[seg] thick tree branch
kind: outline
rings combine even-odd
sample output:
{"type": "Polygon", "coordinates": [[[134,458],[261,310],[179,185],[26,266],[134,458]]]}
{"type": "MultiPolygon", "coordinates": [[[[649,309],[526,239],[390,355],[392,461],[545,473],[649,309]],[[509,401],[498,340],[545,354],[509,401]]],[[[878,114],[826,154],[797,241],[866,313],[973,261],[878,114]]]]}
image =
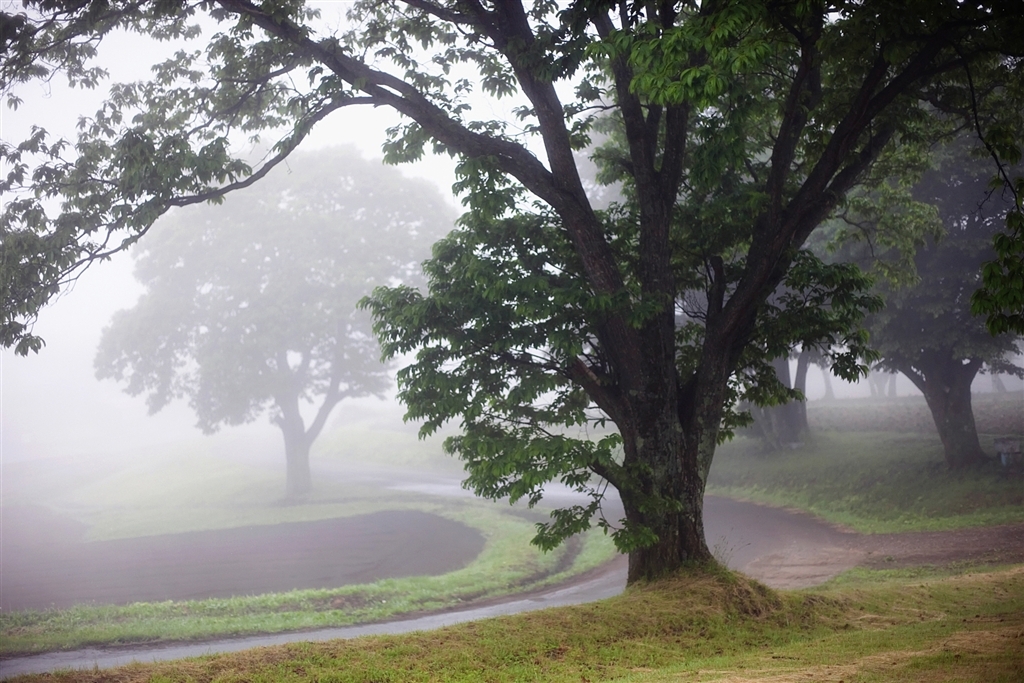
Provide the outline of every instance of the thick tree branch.
{"type": "Polygon", "coordinates": [[[782,118],[772,152],[770,171],[765,186],[765,190],[770,202],[768,219],[759,223],[759,227],[770,230],[776,226],[782,209],[786,181],[791,171],[804,130],[811,114],[821,101],[820,56],[817,43],[820,37],[824,18],[818,13],[808,35],[800,31],[800,62],[785,103],[782,118]]]}
{"type": "Polygon", "coordinates": [[[846,116],[837,125],[823,152],[796,194],[778,214],[767,212],[759,217],[755,238],[749,251],[747,266],[734,294],[726,304],[719,329],[708,335],[713,343],[727,343],[738,355],[756,318],[757,303],[777,287],[785,273],[789,254],[801,244],[809,233],[838,203],[846,192],[880,152],[894,132],[889,125],[884,126],[864,143],[853,163],[848,160],[858,142],[874,121],[896,98],[909,92],[917,82],[934,72],[934,59],[951,38],[942,33],[930,38],[898,74],[882,85],[890,66],[880,51],[875,61],[866,74],[846,116]]]}
{"type": "Polygon", "coordinates": [[[436,4],[425,0],[401,0],[407,5],[447,22],[459,25],[469,25],[474,26],[478,25],[470,16],[436,4]]]}
{"type": "MultiPolygon", "coordinates": [[[[191,195],[151,200],[158,203],[160,208],[157,218],[173,207],[183,207],[202,203],[217,199],[235,191],[249,187],[265,177],[275,167],[289,156],[308,135],[314,125],[333,112],[346,106],[374,102],[371,98],[354,97],[329,102],[302,120],[295,126],[293,134],[286,140],[285,144],[253,173],[245,178],[207,191],[191,195]]],[[[114,248],[105,248],[110,236],[122,227],[123,220],[107,229],[108,239],[98,248],[88,252],[87,256],[80,259],[64,271],[67,275],[88,266],[92,262],[107,258],[127,249],[134,244],[151,229],[153,222],[122,241],[114,248]]],[[[141,208],[148,208],[145,204],[141,208]]]]}
{"type": "Polygon", "coordinates": [[[586,391],[588,395],[608,416],[615,424],[626,424],[622,421],[628,414],[628,409],[615,387],[602,380],[582,359],[575,358],[570,363],[567,369],[569,377],[586,391]]]}
{"type": "MultiPolygon", "coordinates": [[[[623,289],[622,276],[574,171],[568,179],[557,177],[524,147],[511,141],[471,131],[430,101],[415,87],[390,74],[371,68],[340,48],[334,39],[315,41],[303,29],[287,19],[270,15],[247,0],[218,0],[218,4],[227,11],[247,17],[269,34],[285,41],[295,49],[325,65],[346,82],[366,92],[376,103],[387,105],[415,121],[439,143],[470,158],[491,157],[500,169],[518,179],[529,190],[551,205],[565,221],[565,228],[573,238],[591,286],[597,294],[615,294],[623,289]]],[[[632,335],[626,322],[611,319],[608,324],[616,329],[616,336],[628,338],[632,335]]],[[[559,105],[557,117],[563,116],[559,105]]],[[[554,116],[548,111],[544,117],[554,116]]]]}

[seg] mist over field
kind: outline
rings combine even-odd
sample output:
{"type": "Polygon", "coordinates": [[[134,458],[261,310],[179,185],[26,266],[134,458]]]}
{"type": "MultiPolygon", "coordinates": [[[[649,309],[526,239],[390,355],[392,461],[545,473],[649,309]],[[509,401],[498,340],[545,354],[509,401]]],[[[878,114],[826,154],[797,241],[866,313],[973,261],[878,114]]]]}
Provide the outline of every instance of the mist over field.
{"type": "Polygon", "coordinates": [[[285,679],[562,680],[1024,680],[1024,333],[1016,284],[1024,242],[1024,61],[1018,44],[1024,21],[1009,3],[881,3],[402,2],[317,0],[130,3],[0,0],[0,285],[3,301],[0,360],[0,681],[24,674],[71,680],[285,679]]]}
{"type": "MultiPolygon", "coordinates": [[[[52,467],[56,472],[69,466],[137,467],[151,459],[189,454],[284,471],[281,432],[262,417],[246,425],[225,427],[210,437],[199,432],[193,412],[179,399],[151,416],[142,397],[129,397],[114,381],[97,381],[92,364],[101,334],[115,312],[133,306],[144,289],[132,278],[133,260],[131,251],[94,265],[40,315],[34,330],[47,341],[41,352],[21,358],[9,350],[0,351],[0,460],[7,475],[2,478],[2,494],[8,503],[25,501],[17,488],[25,463],[32,463],[33,480],[52,467]]],[[[16,111],[2,109],[3,136],[8,139],[20,139],[35,124],[72,137],[77,116],[91,114],[100,103],[100,93],[69,89],[57,80],[40,93],[39,86],[23,87],[24,104],[16,111]]],[[[325,433],[313,448],[314,481],[318,460],[327,448],[337,455],[345,450],[344,429],[399,434],[408,443],[417,426],[402,424],[403,407],[393,399],[393,389],[386,400],[375,398],[346,399],[334,411],[325,433]]],[[[388,111],[352,109],[330,118],[318,127],[302,149],[318,149],[342,144],[355,146],[365,158],[378,158],[385,129],[397,120],[388,111]]],[[[103,47],[111,52],[112,81],[143,77],[139,68],[146,60],[118,58],[117,53],[136,55],[153,47],[142,38],[120,36],[103,47]]],[[[451,161],[428,155],[422,162],[400,166],[403,175],[430,180],[454,207],[458,203],[451,193],[453,174],[451,161]]],[[[873,392],[867,380],[854,385],[833,377],[831,382],[836,398],[869,398],[873,392]]],[[[807,378],[807,398],[813,402],[826,395],[822,370],[812,365],[807,378]]],[[[896,393],[902,397],[921,395],[904,376],[896,377],[896,393]]],[[[980,374],[973,385],[976,392],[993,392],[992,377],[980,374]]],[[[354,447],[352,457],[372,460],[381,453],[367,447],[354,447]]],[[[1020,391],[1021,380],[1003,376],[1005,389],[1020,391]]],[[[440,451],[440,439],[434,439],[426,450],[440,451]]],[[[448,463],[448,471],[459,471],[458,463],[448,463]]]]}
{"type": "MultiPolygon", "coordinates": [[[[180,400],[149,416],[142,399],[127,396],[114,381],[96,381],[92,362],[101,333],[115,311],[132,306],[143,289],[132,277],[132,251],[93,266],[41,314],[34,330],[47,341],[41,353],[18,358],[9,350],[0,351],[0,459],[6,464],[27,461],[61,461],[69,458],[120,459],[130,464],[152,453],[194,450],[272,461],[280,457],[280,434],[264,418],[243,426],[225,428],[213,436],[203,436],[195,429],[193,413],[180,400]]],[[[45,84],[20,85],[15,91],[24,101],[16,111],[5,107],[0,112],[0,131],[6,140],[21,140],[33,125],[45,127],[55,136],[73,138],[78,117],[91,115],[102,102],[104,91],[72,90],[59,78],[45,84]]],[[[389,109],[351,108],[340,112],[320,123],[301,148],[312,149],[353,144],[365,158],[379,158],[385,130],[399,120],[389,109]]],[[[172,53],[180,45],[159,43],[135,34],[114,34],[104,42],[101,53],[112,83],[148,77],[148,65],[172,53]]],[[[392,400],[365,399],[345,400],[332,414],[332,426],[356,422],[399,425],[403,409],[392,400]]],[[[455,207],[459,205],[451,193],[453,161],[428,154],[421,162],[400,166],[403,174],[431,181],[455,207]]],[[[867,381],[854,385],[832,378],[836,398],[864,398],[872,395],[867,381]]],[[[820,371],[812,366],[807,379],[807,397],[813,401],[825,395],[825,386],[820,371]]],[[[312,3],[323,12],[322,22],[334,26],[342,24],[341,11],[335,3],[312,3]]],[[[920,395],[916,388],[902,375],[895,382],[899,396],[920,395]]],[[[993,391],[990,376],[981,374],[974,383],[975,392],[993,391]]],[[[1010,391],[1021,388],[1020,381],[1006,376],[1004,383],[1010,391]]]]}

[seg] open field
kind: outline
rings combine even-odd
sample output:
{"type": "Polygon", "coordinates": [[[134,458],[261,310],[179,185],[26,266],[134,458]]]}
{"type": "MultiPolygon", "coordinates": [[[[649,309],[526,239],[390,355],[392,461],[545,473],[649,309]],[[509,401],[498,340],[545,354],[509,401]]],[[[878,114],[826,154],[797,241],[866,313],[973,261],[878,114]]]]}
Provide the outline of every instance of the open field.
{"type": "MultiPolygon", "coordinates": [[[[281,504],[279,471],[203,454],[157,456],[125,469],[94,463],[73,463],[58,472],[76,485],[67,487],[14,470],[22,485],[4,504],[42,503],[81,526],[91,543],[127,542],[153,535],[198,533],[235,528],[344,519],[390,511],[418,511],[441,516],[485,536],[484,550],[466,567],[443,575],[393,579],[364,584],[254,596],[110,606],[88,605],[66,609],[0,614],[0,652],[13,653],[76,647],[87,644],[201,639],[231,634],[285,631],[379,620],[549,584],[600,564],[614,554],[609,540],[599,533],[588,535],[580,546],[544,556],[527,544],[539,514],[478,501],[470,497],[427,496],[433,476],[404,469],[437,457],[432,451],[411,440],[395,457],[394,471],[350,468],[349,457],[379,448],[380,435],[357,427],[336,433],[332,452],[315,461],[316,491],[300,504],[281,504]],[[390,486],[381,483],[392,474],[412,485],[390,486]]],[[[866,532],[947,529],[1024,521],[1024,480],[1008,478],[997,466],[951,477],[945,470],[936,438],[906,429],[879,434],[854,431],[814,434],[802,449],[780,454],[762,454],[755,442],[741,439],[720,449],[708,492],[807,510],[833,522],[866,532]]],[[[824,647],[815,639],[841,638],[843,650],[820,661],[844,661],[861,677],[844,680],[891,680],[889,673],[945,670],[927,649],[936,631],[914,631],[922,646],[898,654],[873,648],[870,634],[836,628],[829,615],[869,598],[917,581],[956,581],[931,569],[910,568],[901,573],[856,569],[799,601],[770,591],[773,617],[803,624],[766,663],[761,652],[762,614],[737,637],[749,646],[745,653],[731,639],[719,643],[720,656],[700,651],[683,655],[684,664],[619,666],[609,653],[564,680],[601,679],[606,674],[631,680],[791,680],[807,675],[818,680],[833,680],[804,650],[824,647]],[[875,656],[902,662],[869,675],[875,656]]],[[[872,619],[894,627],[911,628],[882,603],[871,608],[872,619]]],[[[993,591],[1020,601],[1021,576],[1011,572],[993,591]]],[[[1000,679],[1003,655],[976,657],[969,660],[1000,679]]],[[[728,598],[721,608],[729,623],[749,617],[728,598]]],[[[763,594],[754,584],[722,574],[716,581],[748,586],[743,591],[763,594]]],[[[548,668],[525,668],[525,679],[548,680],[548,668]]],[[[377,668],[378,680],[407,680],[394,669],[377,668]]],[[[447,662],[416,679],[448,678],[447,662]]],[[[979,567],[973,562],[946,564],[944,572],[979,567]]],[[[224,680],[250,680],[248,672],[230,674],[224,680]]],[[[296,666],[337,677],[306,662],[296,666]]],[[[516,680],[516,657],[506,680],[516,680]]],[[[715,635],[724,627],[699,627],[715,635]]],[[[921,681],[948,680],[928,674],[921,681]]]]}
{"type": "Polygon", "coordinates": [[[950,576],[893,576],[846,580],[803,592],[776,592],[730,572],[692,573],[630,589],[625,595],[597,603],[482,621],[423,633],[261,648],[238,653],[156,664],[137,664],[106,671],[84,671],[22,677],[18,681],[144,682],[153,683],[225,681],[588,681],[798,681],[863,682],[878,681],[1014,683],[1024,677],[1024,567],[950,576]]]}
{"type": "Polygon", "coordinates": [[[1024,522],[1024,477],[1019,473],[1007,473],[995,461],[974,471],[952,472],[944,464],[938,437],[918,434],[844,432],[810,434],[801,448],[779,453],[765,453],[757,440],[741,438],[722,446],[715,458],[708,484],[708,493],[804,510],[828,521],[865,533],[882,533],[947,529],[1024,522]]]}

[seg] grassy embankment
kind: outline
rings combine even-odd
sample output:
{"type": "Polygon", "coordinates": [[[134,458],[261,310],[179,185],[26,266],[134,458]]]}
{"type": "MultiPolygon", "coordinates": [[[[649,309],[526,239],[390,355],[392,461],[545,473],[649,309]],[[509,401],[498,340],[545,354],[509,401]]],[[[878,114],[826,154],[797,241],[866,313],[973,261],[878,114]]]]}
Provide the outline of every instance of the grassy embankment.
{"type": "MultiPolygon", "coordinates": [[[[93,645],[204,639],[241,634],[266,633],[364,623],[463,604],[473,600],[550,585],[597,566],[615,556],[610,538],[594,532],[567,548],[545,554],[530,545],[535,522],[546,515],[467,497],[451,498],[424,495],[347,482],[343,474],[318,479],[313,493],[300,503],[281,503],[281,472],[200,454],[172,455],[144,459],[127,468],[99,468],[75,477],[75,486],[56,488],[47,473],[7,483],[5,505],[43,504],[89,525],[86,538],[95,541],[212,529],[336,518],[387,510],[414,510],[432,513],[463,523],[485,536],[484,551],[465,568],[440,576],[388,579],[369,584],[233,598],[123,605],[83,605],[67,609],[0,613],[0,654],[37,652],[93,645]]],[[[397,437],[398,464],[405,467],[417,464],[414,434],[409,444],[397,437]]],[[[356,451],[379,447],[379,435],[369,444],[352,442],[365,435],[354,429],[347,440],[356,451]]],[[[345,429],[327,442],[338,447],[346,435],[345,429]]]]}
{"type": "Polygon", "coordinates": [[[1011,683],[1024,678],[1024,567],[956,576],[899,578],[890,573],[884,580],[841,582],[805,592],[776,592],[729,573],[690,574],[630,589],[625,595],[598,603],[494,619],[423,633],[282,646],[173,662],[135,665],[107,671],[65,672],[17,680],[140,683],[204,682],[373,681],[641,681],[645,682],[714,681],[818,681],[867,683],[875,681],[1011,683]]]}
{"type": "MultiPolygon", "coordinates": [[[[955,473],[945,468],[942,448],[922,397],[911,397],[894,401],[860,400],[809,403],[807,416],[812,429],[801,448],[779,453],[765,453],[757,440],[740,437],[718,449],[709,480],[708,493],[808,511],[826,520],[866,533],[932,530],[1024,522],[1024,478],[1020,471],[1007,471],[994,459],[980,468],[955,473]]],[[[973,401],[983,449],[992,455],[994,436],[1024,436],[1024,395],[1017,393],[1004,395],[980,395],[973,401]]]]}

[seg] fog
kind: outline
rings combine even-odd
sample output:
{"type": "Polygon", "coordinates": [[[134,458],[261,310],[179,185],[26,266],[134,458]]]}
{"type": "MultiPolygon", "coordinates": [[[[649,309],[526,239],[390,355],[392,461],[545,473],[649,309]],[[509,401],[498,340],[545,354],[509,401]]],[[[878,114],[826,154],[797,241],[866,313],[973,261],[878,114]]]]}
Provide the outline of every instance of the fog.
{"type": "MultiPolygon", "coordinates": [[[[274,505],[280,501],[283,485],[262,487],[263,478],[253,484],[256,494],[229,488],[233,473],[241,466],[273,475],[264,479],[285,482],[283,434],[262,416],[249,425],[224,428],[209,437],[196,428],[196,415],[180,400],[154,415],[148,415],[143,397],[129,397],[116,382],[95,380],[92,362],[102,331],[116,311],[133,306],[143,290],[132,278],[132,252],[92,265],[75,284],[42,311],[33,331],[47,342],[41,352],[24,357],[0,350],[0,505],[44,507],[101,520],[106,540],[166,532],[159,514],[181,514],[184,521],[166,526],[175,530],[213,527],[237,522],[226,512],[207,513],[204,500],[229,490],[234,500],[274,505]],[[145,506],[152,510],[135,526],[130,518],[145,506]],[[71,496],[76,490],[91,486],[91,493],[82,499],[71,496]],[[117,503],[106,510],[101,506],[113,498],[117,503]]],[[[402,408],[392,399],[366,398],[343,400],[334,411],[328,427],[312,449],[313,488],[319,475],[345,470],[346,483],[371,481],[352,474],[360,467],[434,466],[439,458],[423,460],[422,453],[440,454],[439,438],[418,446],[414,426],[402,424],[402,408]]],[[[16,111],[0,111],[0,134],[6,142],[24,139],[35,124],[49,130],[52,136],[74,139],[77,117],[93,115],[105,93],[70,90],[57,80],[18,89],[25,103],[16,111]]],[[[378,159],[386,130],[399,122],[389,110],[351,109],[339,111],[318,126],[301,146],[303,150],[353,144],[364,158],[378,159]]],[[[101,53],[110,63],[113,82],[145,78],[147,60],[137,57],[153,46],[144,38],[119,36],[103,44],[101,53]]],[[[450,191],[455,178],[453,161],[428,155],[422,162],[401,167],[403,174],[429,180],[456,206],[450,191]]],[[[458,464],[449,464],[440,483],[424,478],[396,482],[395,490],[441,490],[450,496],[458,464]]],[[[867,398],[873,394],[867,381],[850,384],[836,377],[829,380],[837,398],[867,398]]],[[[808,372],[806,397],[815,401],[826,395],[823,373],[816,366],[808,372]]],[[[895,380],[898,397],[920,396],[920,392],[902,375],[895,380]]],[[[266,516],[250,511],[245,523],[280,521],[288,515],[266,516]]],[[[975,382],[975,391],[992,391],[991,377],[982,374],[975,382]]],[[[1019,390],[1022,382],[1005,377],[1006,389],[1019,390]]],[[[167,53],[177,46],[167,44],[160,51],[167,53]]]]}
{"type": "MultiPolygon", "coordinates": [[[[279,432],[263,419],[247,426],[227,428],[215,436],[203,437],[194,427],[194,417],[183,403],[174,403],[155,415],[148,415],[142,399],[129,397],[113,382],[100,382],[93,377],[92,360],[102,330],[116,310],[132,306],[142,290],[132,277],[132,254],[126,253],[92,267],[40,315],[34,331],[47,341],[41,353],[19,358],[9,350],[0,351],[0,458],[5,463],[72,458],[139,458],[152,451],[192,448],[222,452],[240,448],[253,457],[280,458],[279,432]]],[[[6,141],[21,140],[34,124],[47,128],[54,137],[74,138],[75,124],[79,115],[91,115],[101,103],[105,91],[70,90],[59,78],[48,84],[31,84],[17,92],[25,102],[15,112],[5,108],[0,113],[0,132],[6,141]]],[[[335,113],[315,129],[302,149],[313,149],[342,144],[355,145],[366,158],[378,158],[386,129],[399,121],[396,115],[385,109],[350,108],[335,113]]],[[[148,64],[177,46],[158,45],[138,36],[117,35],[108,40],[101,48],[113,82],[143,78],[148,74],[148,64]],[[150,60],[138,59],[139,54],[150,54],[150,60]]],[[[334,420],[399,420],[400,407],[375,399],[347,400],[335,410],[334,420]]],[[[401,167],[408,176],[429,179],[447,197],[454,179],[453,164],[449,159],[428,155],[423,161],[401,167]]],[[[872,395],[868,382],[853,384],[831,378],[836,398],[862,398],[872,395]]],[[[825,385],[820,371],[813,366],[808,374],[807,396],[811,401],[825,396],[825,385]]],[[[920,394],[905,376],[897,378],[897,394],[903,396],[920,394]]],[[[979,375],[974,390],[992,391],[989,375],[979,375]]],[[[1020,384],[1007,377],[1008,389],[1020,384]]]]}
{"type": "MultiPolygon", "coordinates": [[[[148,451],[173,447],[234,448],[280,451],[280,432],[264,419],[205,438],[194,427],[195,419],[188,407],[177,401],[153,416],[148,415],[143,399],[128,397],[115,382],[95,380],[92,362],[101,333],[115,311],[132,306],[143,290],[133,277],[131,252],[116,255],[108,262],[93,264],[76,283],[42,311],[33,331],[46,341],[40,353],[21,358],[8,349],[0,350],[0,457],[4,463],[71,457],[138,457],[148,451]]],[[[77,117],[91,115],[100,106],[106,90],[92,91],[72,90],[57,78],[47,84],[30,84],[15,91],[24,102],[15,112],[5,107],[0,111],[0,135],[8,142],[24,139],[34,125],[46,128],[53,138],[74,140],[77,117]]],[[[340,111],[320,124],[301,146],[308,150],[340,145],[354,145],[366,159],[379,158],[386,129],[399,121],[397,115],[381,109],[353,108],[340,111]]],[[[135,35],[115,35],[102,44],[101,54],[114,82],[146,78],[150,61],[156,61],[176,46],[161,45],[135,35]]],[[[401,167],[405,176],[429,179],[448,197],[454,177],[452,160],[428,154],[421,162],[401,167]]],[[[347,401],[335,411],[339,420],[347,410],[364,416],[380,408],[390,419],[400,415],[398,408],[375,399],[347,401]]]]}

